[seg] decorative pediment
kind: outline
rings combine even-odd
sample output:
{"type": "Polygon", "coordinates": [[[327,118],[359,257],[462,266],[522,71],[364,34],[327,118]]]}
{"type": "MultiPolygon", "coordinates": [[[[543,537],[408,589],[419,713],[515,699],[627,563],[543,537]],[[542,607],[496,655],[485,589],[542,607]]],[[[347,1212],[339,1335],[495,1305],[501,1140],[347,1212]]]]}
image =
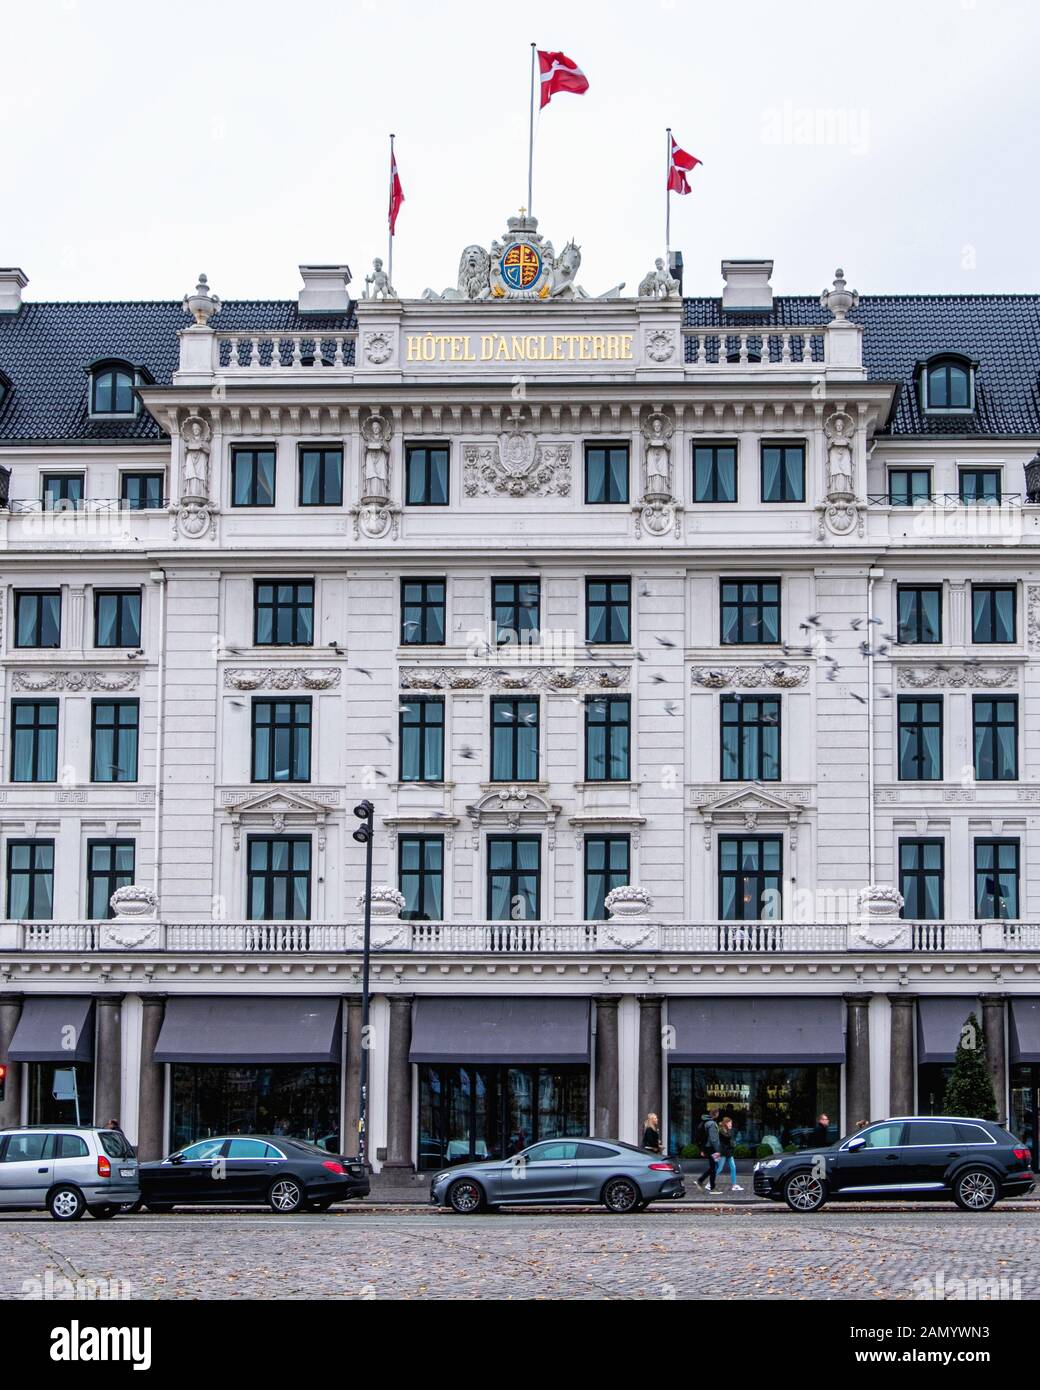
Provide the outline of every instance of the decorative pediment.
{"type": "Polygon", "coordinates": [[[555,849],[555,826],[561,807],[553,803],[537,788],[521,785],[506,785],[488,790],[466,809],[474,830],[483,828],[515,830],[544,828],[549,830],[548,849],[555,849]]]}
{"type": "Polygon", "coordinates": [[[269,829],[278,834],[288,830],[317,827],[319,831],[318,850],[325,848],[325,826],[330,807],[301,794],[278,789],[248,796],[224,808],[232,821],[234,850],[240,849],[242,824],[246,823],[247,829],[269,829]]]}
{"type": "Polygon", "coordinates": [[[444,833],[446,848],[452,848],[455,828],[459,823],[460,817],[443,812],[434,811],[428,812],[415,811],[385,816],[381,818],[387,832],[389,849],[395,850],[399,835],[444,833]]]}
{"type": "Polygon", "coordinates": [[[593,812],[582,812],[572,815],[567,818],[574,830],[577,849],[582,850],[585,836],[590,834],[609,833],[630,833],[633,847],[638,849],[640,845],[642,827],[646,824],[646,816],[618,808],[593,812]]]}
{"type": "Polygon", "coordinates": [[[763,829],[789,829],[792,850],[797,846],[797,827],[805,806],[756,785],[743,784],[726,793],[694,804],[704,823],[704,841],[706,848],[711,848],[713,827],[717,826],[727,831],[740,830],[751,833],[763,829]]]}

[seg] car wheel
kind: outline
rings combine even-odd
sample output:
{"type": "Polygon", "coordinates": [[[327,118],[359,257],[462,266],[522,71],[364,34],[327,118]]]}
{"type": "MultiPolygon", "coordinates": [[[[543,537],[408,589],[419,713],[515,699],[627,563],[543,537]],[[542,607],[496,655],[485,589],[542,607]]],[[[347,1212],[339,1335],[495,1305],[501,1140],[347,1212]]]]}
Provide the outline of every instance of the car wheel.
{"type": "Polygon", "coordinates": [[[485,1203],[485,1196],[481,1185],[472,1179],[465,1178],[453,1182],[446,1195],[448,1204],[456,1214],[468,1215],[477,1213],[483,1210],[485,1203]]]}
{"type": "Polygon", "coordinates": [[[973,1169],[961,1174],[956,1180],[954,1186],[954,1200],[962,1210],[974,1212],[986,1211],[994,1206],[999,1196],[999,1190],[996,1179],[989,1171],[982,1169],[973,1169]]]}
{"type": "Polygon", "coordinates": [[[303,1190],[295,1179],[288,1177],[284,1177],[276,1180],[271,1186],[268,1196],[269,1203],[273,1211],[279,1214],[290,1214],[299,1210],[303,1203],[303,1190]]]}
{"type": "Polygon", "coordinates": [[[799,1213],[811,1213],[820,1209],[825,1203],[827,1196],[826,1184],[823,1180],[815,1176],[811,1171],[794,1173],[784,1184],[784,1197],[790,1209],[799,1213]]]}
{"type": "Polygon", "coordinates": [[[71,1221],[81,1219],[86,1209],[86,1204],[81,1192],[76,1187],[64,1186],[56,1189],[51,1193],[47,1203],[51,1216],[55,1219],[61,1221],[71,1221]]]}
{"type": "Polygon", "coordinates": [[[634,1182],[626,1178],[616,1178],[608,1181],[604,1188],[602,1198],[604,1206],[613,1214],[626,1214],[638,1210],[642,1199],[640,1191],[634,1182]]]}
{"type": "Polygon", "coordinates": [[[99,1220],[112,1219],[122,1208],[118,1205],[107,1205],[88,1207],[89,1214],[94,1218],[99,1220]]]}

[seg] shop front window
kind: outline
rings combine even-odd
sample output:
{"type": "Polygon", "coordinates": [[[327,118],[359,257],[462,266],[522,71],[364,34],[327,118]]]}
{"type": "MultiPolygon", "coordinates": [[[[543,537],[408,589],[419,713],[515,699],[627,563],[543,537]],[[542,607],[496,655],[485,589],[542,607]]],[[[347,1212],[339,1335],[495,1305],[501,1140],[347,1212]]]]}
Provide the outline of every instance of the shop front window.
{"type": "Polygon", "coordinates": [[[1030,1149],[1034,1166],[1040,1156],[1038,1126],[1040,1122],[1040,1065],[1033,1063],[1015,1063],[1010,1069],[1011,1105],[1010,1126],[1012,1133],[1030,1149]]]}
{"type": "Polygon", "coordinates": [[[88,1125],[93,1124],[94,1090],[94,1067],[92,1063],[30,1062],[28,1066],[28,1123],[32,1125],[43,1124],[88,1125]],[[68,1072],[74,1073],[76,1097],[56,1100],[53,1093],[57,1090],[63,1095],[68,1095],[71,1089],[68,1085],[55,1085],[55,1071],[63,1072],[65,1081],[69,1081],[68,1072]]]}
{"type": "Polygon", "coordinates": [[[171,1107],[170,1152],[212,1135],[258,1134],[307,1140],[335,1153],[341,1152],[339,1128],[341,1068],[337,1064],[193,1065],[175,1063],[171,1065],[171,1107]]]}
{"type": "Polygon", "coordinates": [[[748,1067],[672,1065],[669,1070],[669,1153],[679,1155],[684,1147],[695,1143],[694,1137],[702,1114],[714,1110],[733,1119],[735,1144],[740,1158],[757,1158],[760,1150],[778,1153],[811,1147],[818,1115],[829,1116],[829,1136],[833,1143],[842,1135],[839,1112],[840,1065],[834,1064],[748,1067]]]}
{"type": "Polygon", "coordinates": [[[944,1100],[947,1085],[954,1066],[952,1062],[923,1063],[918,1066],[918,1098],[916,1112],[922,1115],[942,1115],[945,1111],[944,1100]]]}

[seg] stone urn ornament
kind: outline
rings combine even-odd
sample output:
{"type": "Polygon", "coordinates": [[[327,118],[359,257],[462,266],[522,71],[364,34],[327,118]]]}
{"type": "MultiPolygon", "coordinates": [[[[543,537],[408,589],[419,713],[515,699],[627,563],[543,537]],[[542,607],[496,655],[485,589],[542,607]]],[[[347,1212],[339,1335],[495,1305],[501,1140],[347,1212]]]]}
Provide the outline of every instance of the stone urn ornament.
{"type": "MultiPolygon", "coordinates": [[[[405,906],[406,900],[403,894],[397,889],[387,885],[374,885],[371,892],[371,912],[373,919],[397,918],[405,906]]],[[[358,910],[363,914],[365,905],[365,896],[362,892],[356,899],[358,910]]]]}
{"type": "Polygon", "coordinates": [[[110,905],[116,921],[148,921],[157,919],[159,900],[157,894],[149,888],[139,885],[127,885],[114,891],[110,898],[110,905]]]}
{"type": "Polygon", "coordinates": [[[221,302],[219,297],[211,293],[206,274],[200,273],[194,293],[185,296],[183,302],[183,310],[193,315],[196,325],[200,327],[208,327],[210,318],[221,310],[221,302]]]}
{"type": "Polygon", "coordinates": [[[859,305],[859,296],[856,290],[848,290],[842,267],[835,270],[835,276],[832,289],[823,289],[820,298],[821,307],[829,310],[835,321],[842,322],[846,320],[848,312],[859,305]]]}
{"type": "Polygon", "coordinates": [[[646,916],[652,908],[653,902],[651,894],[646,890],[634,885],[624,885],[612,889],[604,898],[604,905],[611,918],[629,920],[646,916]]]}

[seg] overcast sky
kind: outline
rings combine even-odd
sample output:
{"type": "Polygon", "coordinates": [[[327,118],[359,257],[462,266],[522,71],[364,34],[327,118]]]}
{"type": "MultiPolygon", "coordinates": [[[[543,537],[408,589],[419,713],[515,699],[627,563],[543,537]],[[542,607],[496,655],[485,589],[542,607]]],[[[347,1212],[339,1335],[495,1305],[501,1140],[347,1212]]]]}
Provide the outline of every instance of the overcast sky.
{"type": "Polygon", "coordinates": [[[223,298],[295,296],[300,262],[348,262],[357,294],[372,257],[386,252],[387,132],[394,130],[406,199],[395,240],[394,279],[405,296],[455,283],[460,248],[497,237],[526,196],[529,42],[568,53],[592,84],[585,96],[559,95],[541,115],[536,136],[534,210],[557,249],[572,235],[583,247],[580,279],[593,294],[623,279],[631,292],[664,245],[665,126],[705,164],[692,174],[693,194],[673,199],[672,244],[685,253],[687,293],[717,293],[722,257],[772,256],[778,292],[819,292],[840,263],[860,292],[1040,291],[1036,89],[1040,6],[1035,0],[611,0],[476,4],[468,0],[167,0],[162,5],[124,0],[0,0],[4,56],[0,101],[4,154],[0,181],[0,265],[20,265],[31,278],[27,298],[179,298],[203,269],[223,298]]]}

